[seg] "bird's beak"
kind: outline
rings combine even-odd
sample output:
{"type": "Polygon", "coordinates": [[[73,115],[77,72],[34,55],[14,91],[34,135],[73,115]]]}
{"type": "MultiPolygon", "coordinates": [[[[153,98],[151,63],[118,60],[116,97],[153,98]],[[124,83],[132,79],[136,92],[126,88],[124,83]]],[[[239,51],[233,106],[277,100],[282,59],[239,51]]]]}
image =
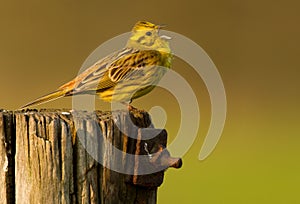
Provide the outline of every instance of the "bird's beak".
{"type": "Polygon", "coordinates": [[[164,28],[168,25],[164,24],[159,25],[156,27],[159,29],[164,28]]]}
{"type": "MultiPolygon", "coordinates": [[[[173,39],[170,37],[165,35],[161,35],[160,38],[168,40],[169,40],[173,39]]],[[[159,31],[160,29],[165,27],[168,25],[164,24],[159,25],[157,27],[159,31]]]]}

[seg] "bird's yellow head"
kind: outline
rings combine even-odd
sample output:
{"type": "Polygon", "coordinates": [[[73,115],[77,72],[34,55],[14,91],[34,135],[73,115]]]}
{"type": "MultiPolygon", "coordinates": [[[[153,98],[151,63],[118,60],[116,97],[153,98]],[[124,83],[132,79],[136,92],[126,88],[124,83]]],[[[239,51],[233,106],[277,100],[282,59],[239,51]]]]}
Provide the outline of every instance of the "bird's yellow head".
{"type": "Polygon", "coordinates": [[[145,21],[140,21],[135,24],[135,25],[132,30],[132,34],[130,38],[127,43],[127,47],[132,47],[138,49],[156,50],[158,51],[170,53],[168,38],[167,36],[159,36],[159,31],[162,26],[158,25],[145,21]]]}

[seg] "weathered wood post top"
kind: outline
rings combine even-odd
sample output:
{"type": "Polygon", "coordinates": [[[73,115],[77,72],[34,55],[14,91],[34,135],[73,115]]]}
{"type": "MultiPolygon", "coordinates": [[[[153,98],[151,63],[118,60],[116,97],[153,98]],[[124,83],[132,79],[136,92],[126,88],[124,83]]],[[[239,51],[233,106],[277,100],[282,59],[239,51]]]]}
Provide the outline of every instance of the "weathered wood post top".
{"type": "Polygon", "coordinates": [[[155,129],[151,123],[150,116],[145,112],[134,109],[129,112],[125,111],[104,112],[98,111],[94,112],[59,110],[30,110],[15,112],[0,110],[0,167],[2,171],[0,175],[0,185],[5,187],[0,190],[0,200],[6,203],[99,203],[103,204],[134,203],[156,203],[157,188],[163,182],[164,172],[168,167],[180,168],[182,164],[181,158],[172,158],[166,148],[167,142],[167,131],[162,129],[155,129]]]}

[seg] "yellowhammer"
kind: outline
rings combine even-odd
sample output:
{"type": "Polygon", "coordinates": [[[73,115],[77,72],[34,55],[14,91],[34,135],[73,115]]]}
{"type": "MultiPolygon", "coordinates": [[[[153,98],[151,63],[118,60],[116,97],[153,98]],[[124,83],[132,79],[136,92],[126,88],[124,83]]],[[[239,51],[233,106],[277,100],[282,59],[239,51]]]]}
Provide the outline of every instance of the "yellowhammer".
{"type": "Polygon", "coordinates": [[[130,103],[134,99],[142,96],[150,92],[164,75],[166,68],[170,68],[171,64],[172,56],[168,41],[169,37],[165,36],[159,36],[159,30],[161,26],[145,21],[138,21],[132,29],[132,34],[127,43],[125,48],[110,55],[100,60],[83,72],[73,80],[63,85],[53,92],[35,100],[23,106],[23,108],[39,104],[62,97],[80,94],[97,94],[102,100],[111,102],[114,101],[125,103],[130,103]]]}

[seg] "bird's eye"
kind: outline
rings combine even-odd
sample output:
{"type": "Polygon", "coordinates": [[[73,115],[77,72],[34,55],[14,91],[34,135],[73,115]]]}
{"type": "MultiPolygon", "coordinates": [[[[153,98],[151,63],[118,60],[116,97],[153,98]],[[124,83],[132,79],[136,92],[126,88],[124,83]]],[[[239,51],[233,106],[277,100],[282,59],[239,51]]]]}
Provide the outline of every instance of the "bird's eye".
{"type": "Polygon", "coordinates": [[[146,33],[147,36],[151,36],[152,34],[153,33],[149,31],[147,32],[146,33]]]}

